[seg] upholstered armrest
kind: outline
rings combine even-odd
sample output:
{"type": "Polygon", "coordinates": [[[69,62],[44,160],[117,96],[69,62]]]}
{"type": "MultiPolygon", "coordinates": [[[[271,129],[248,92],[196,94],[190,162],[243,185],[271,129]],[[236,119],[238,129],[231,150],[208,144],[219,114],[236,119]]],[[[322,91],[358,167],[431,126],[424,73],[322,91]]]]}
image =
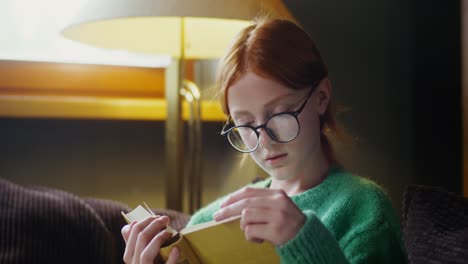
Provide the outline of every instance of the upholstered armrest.
{"type": "Polygon", "coordinates": [[[0,178],[0,263],[118,263],[122,260],[114,245],[114,239],[104,222],[94,208],[75,195],[62,191],[48,188],[36,187],[24,187],[0,178]]]}
{"type": "MultiPolygon", "coordinates": [[[[120,212],[131,210],[127,205],[115,201],[100,199],[88,198],[84,199],[67,192],[55,189],[42,187],[27,187],[18,185],[4,179],[0,178],[0,263],[94,263],[98,264],[115,263],[123,263],[122,258],[125,246],[121,233],[121,228],[126,224],[120,212]]],[[[190,216],[175,211],[155,208],[154,213],[168,215],[172,221],[171,226],[180,231],[187,223],[190,216]]]]}
{"type": "Polygon", "coordinates": [[[403,213],[402,217],[404,238],[410,264],[411,263],[468,263],[468,199],[458,195],[450,193],[440,188],[425,186],[409,186],[406,191],[404,196],[403,213]]]}

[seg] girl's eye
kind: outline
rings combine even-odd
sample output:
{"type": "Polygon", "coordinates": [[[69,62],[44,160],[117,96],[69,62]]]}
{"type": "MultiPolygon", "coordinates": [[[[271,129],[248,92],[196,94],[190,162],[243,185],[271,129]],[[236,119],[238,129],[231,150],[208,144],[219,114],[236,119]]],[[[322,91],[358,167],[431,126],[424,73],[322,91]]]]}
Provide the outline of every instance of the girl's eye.
{"type": "Polygon", "coordinates": [[[247,119],[237,119],[239,120],[234,120],[234,122],[236,126],[243,125],[251,125],[255,122],[247,119]]]}

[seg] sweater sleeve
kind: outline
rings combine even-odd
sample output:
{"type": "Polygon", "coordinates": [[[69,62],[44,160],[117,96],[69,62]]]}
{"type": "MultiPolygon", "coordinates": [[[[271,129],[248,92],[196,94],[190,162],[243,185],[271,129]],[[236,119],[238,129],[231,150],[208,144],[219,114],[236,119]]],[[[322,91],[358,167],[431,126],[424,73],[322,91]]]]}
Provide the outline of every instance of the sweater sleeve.
{"type": "Polygon", "coordinates": [[[388,223],[364,229],[360,232],[353,232],[353,235],[342,241],[338,242],[323,224],[317,216],[310,209],[303,212],[307,218],[306,222],[303,227],[295,237],[282,246],[277,248],[277,253],[280,255],[281,263],[386,263],[406,263],[405,258],[401,250],[394,250],[400,248],[398,241],[394,236],[391,228],[388,223]]]}
{"type": "Polygon", "coordinates": [[[221,202],[225,198],[221,198],[216,200],[210,204],[196,212],[190,219],[187,225],[188,226],[190,226],[206,222],[213,220],[213,215],[220,207],[221,202]]]}
{"type": "Polygon", "coordinates": [[[404,249],[400,243],[401,242],[395,235],[395,233],[389,222],[385,222],[378,226],[371,227],[361,232],[355,234],[347,241],[343,244],[343,251],[350,263],[382,263],[384,264],[403,263],[407,262],[404,249]]]}
{"type": "Polygon", "coordinates": [[[280,257],[281,263],[314,263],[318,264],[323,263],[349,263],[344,255],[342,250],[336,240],[311,210],[307,210],[303,212],[306,216],[307,220],[302,228],[296,236],[285,244],[276,248],[277,252],[280,257]]]}

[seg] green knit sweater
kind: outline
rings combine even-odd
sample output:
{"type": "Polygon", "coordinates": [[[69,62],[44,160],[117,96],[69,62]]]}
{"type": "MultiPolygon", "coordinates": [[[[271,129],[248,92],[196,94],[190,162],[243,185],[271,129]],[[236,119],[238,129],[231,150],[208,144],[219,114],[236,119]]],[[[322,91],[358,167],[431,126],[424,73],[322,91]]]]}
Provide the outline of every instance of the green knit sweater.
{"type": "MultiPolygon", "coordinates": [[[[275,247],[282,263],[405,263],[406,259],[400,232],[399,221],[386,194],[373,182],[353,175],[338,168],[333,168],[321,184],[302,193],[291,197],[293,201],[302,211],[307,219],[304,225],[295,237],[282,246],[275,247]]],[[[213,213],[220,208],[220,203],[225,198],[221,198],[198,211],[190,220],[189,225],[196,224],[213,220],[213,213]]],[[[270,186],[271,178],[254,184],[255,187],[264,188],[270,186]]]]}

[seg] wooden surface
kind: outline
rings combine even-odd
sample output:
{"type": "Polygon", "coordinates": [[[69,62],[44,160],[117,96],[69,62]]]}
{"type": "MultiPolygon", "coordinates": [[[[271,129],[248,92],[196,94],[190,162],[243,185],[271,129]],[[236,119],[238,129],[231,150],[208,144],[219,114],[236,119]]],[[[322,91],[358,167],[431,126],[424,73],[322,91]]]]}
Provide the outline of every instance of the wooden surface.
{"type": "MultiPolygon", "coordinates": [[[[43,62],[8,61],[2,60],[0,64],[0,117],[27,118],[114,119],[143,120],[166,120],[167,111],[164,88],[165,83],[164,78],[165,68],[128,67],[122,66],[75,64],[43,62]]],[[[202,120],[207,121],[224,120],[224,116],[217,102],[203,102],[202,109],[202,120]]],[[[188,107],[183,105],[183,119],[188,117],[188,107]]]]}

